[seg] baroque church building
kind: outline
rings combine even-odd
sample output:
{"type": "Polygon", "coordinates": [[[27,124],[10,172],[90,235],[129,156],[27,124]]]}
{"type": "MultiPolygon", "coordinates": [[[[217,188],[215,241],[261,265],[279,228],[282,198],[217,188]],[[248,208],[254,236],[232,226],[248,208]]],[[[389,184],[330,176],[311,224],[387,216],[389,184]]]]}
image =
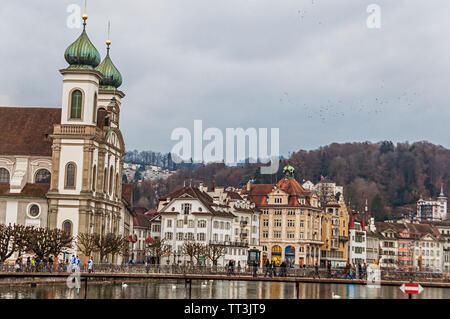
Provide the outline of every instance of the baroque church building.
{"type": "Polygon", "coordinates": [[[0,107],[0,200],[0,224],[20,224],[40,227],[59,228],[70,232],[75,238],[80,233],[118,233],[127,236],[132,232],[132,211],[129,200],[122,196],[122,167],[125,150],[124,140],[120,128],[120,111],[125,94],[118,89],[122,83],[122,76],[111,60],[109,51],[111,42],[107,40],[107,53],[102,62],[99,53],[89,39],[86,30],[87,15],[83,15],[83,30],[79,38],[66,49],[65,56],[68,66],[60,71],[63,77],[62,100],[62,108],[42,108],[0,107]]]}

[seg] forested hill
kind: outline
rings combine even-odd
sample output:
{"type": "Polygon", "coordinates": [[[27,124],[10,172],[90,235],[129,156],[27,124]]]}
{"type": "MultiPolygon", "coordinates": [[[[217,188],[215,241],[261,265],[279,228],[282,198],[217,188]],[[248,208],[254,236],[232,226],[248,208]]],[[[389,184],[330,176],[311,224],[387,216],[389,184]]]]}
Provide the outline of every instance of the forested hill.
{"type": "Polygon", "coordinates": [[[277,175],[261,176],[257,165],[251,165],[244,167],[228,167],[222,164],[211,164],[191,170],[181,170],[165,181],[145,181],[142,185],[139,193],[136,198],[143,206],[154,207],[158,197],[182,185],[185,180],[202,181],[210,183],[214,180],[219,185],[242,186],[250,179],[254,179],[256,183],[268,183],[275,182],[282,177],[282,167],[288,163],[294,167],[296,179],[301,183],[307,180],[317,183],[323,175],[328,180],[334,181],[339,185],[343,185],[345,198],[355,209],[362,210],[367,199],[373,215],[379,220],[396,217],[406,212],[415,210],[415,204],[421,195],[425,198],[439,195],[441,183],[444,183],[444,193],[448,196],[450,188],[450,150],[427,142],[401,143],[395,145],[389,141],[378,143],[351,143],[339,144],[335,143],[312,151],[299,151],[293,154],[287,159],[282,161],[277,175]]]}

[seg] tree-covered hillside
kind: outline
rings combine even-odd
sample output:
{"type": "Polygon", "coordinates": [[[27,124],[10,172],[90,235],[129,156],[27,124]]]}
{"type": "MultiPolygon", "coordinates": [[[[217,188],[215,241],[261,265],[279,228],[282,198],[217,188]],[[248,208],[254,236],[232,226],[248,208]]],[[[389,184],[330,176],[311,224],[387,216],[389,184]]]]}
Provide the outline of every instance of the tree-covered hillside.
{"type": "Polygon", "coordinates": [[[427,142],[401,143],[395,145],[391,142],[387,141],[379,143],[351,143],[339,144],[335,143],[312,151],[298,151],[280,163],[279,172],[274,175],[260,175],[258,165],[250,165],[243,167],[229,167],[222,164],[212,164],[198,167],[193,170],[180,170],[166,180],[151,181],[144,181],[141,186],[139,204],[150,208],[155,207],[158,197],[167,193],[182,185],[186,181],[201,181],[211,184],[213,180],[219,185],[241,187],[250,179],[256,183],[273,183],[282,177],[282,167],[288,163],[294,167],[296,179],[301,183],[308,180],[317,183],[322,176],[344,186],[344,196],[356,210],[362,210],[367,199],[373,215],[379,220],[399,216],[403,213],[415,210],[415,203],[421,195],[425,198],[437,196],[443,182],[445,194],[450,188],[450,150],[427,142]]]}

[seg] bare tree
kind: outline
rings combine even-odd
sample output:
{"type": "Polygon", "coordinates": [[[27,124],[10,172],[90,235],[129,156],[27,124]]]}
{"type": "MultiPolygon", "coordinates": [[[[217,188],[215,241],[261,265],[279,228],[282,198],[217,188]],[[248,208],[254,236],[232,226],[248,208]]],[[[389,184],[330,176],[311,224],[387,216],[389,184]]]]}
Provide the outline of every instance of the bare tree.
{"type": "Polygon", "coordinates": [[[61,253],[66,251],[72,247],[73,237],[68,233],[64,231],[59,229],[37,228],[33,228],[28,237],[27,249],[31,250],[41,259],[46,256],[52,255],[57,256],[61,253]]]}
{"type": "Polygon", "coordinates": [[[116,235],[112,233],[109,233],[105,235],[100,235],[94,232],[93,239],[96,252],[97,250],[100,254],[100,259],[101,263],[110,253],[113,259],[117,254],[124,254],[124,247],[126,247],[128,243],[128,239],[120,235],[116,235]]]}
{"type": "Polygon", "coordinates": [[[214,244],[208,244],[210,245],[206,246],[206,257],[212,262],[214,266],[218,266],[217,265],[218,260],[226,254],[226,247],[222,245],[214,244]]]}
{"type": "Polygon", "coordinates": [[[193,241],[185,241],[182,246],[181,250],[183,254],[189,256],[191,264],[193,264],[193,259],[195,258],[197,266],[199,264],[199,260],[203,257],[206,257],[206,246],[200,243],[193,241]]]}
{"type": "Polygon", "coordinates": [[[15,252],[19,252],[20,255],[27,245],[28,237],[31,233],[32,227],[28,227],[21,225],[7,225],[0,225],[0,262],[3,262],[13,255],[15,252]]]}
{"type": "Polygon", "coordinates": [[[170,245],[167,245],[165,239],[161,239],[157,238],[157,239],[153,240],[153,242],[149,242],[146,247],[146,249],[150,257],[154,257],[158,262],[159,263],[160,258],[165,255],[167,256],[171,253],[171,249],[170,245]]]}
{"type": "Polygon", "coordinates": [[[98,251],[98,248],[96,244],[96,235],[94,234],[84,233],[80,233],[77,237],[77,244],[78,250],[82,252],[85,256],[91,256],[92,253],[98,251]]]}

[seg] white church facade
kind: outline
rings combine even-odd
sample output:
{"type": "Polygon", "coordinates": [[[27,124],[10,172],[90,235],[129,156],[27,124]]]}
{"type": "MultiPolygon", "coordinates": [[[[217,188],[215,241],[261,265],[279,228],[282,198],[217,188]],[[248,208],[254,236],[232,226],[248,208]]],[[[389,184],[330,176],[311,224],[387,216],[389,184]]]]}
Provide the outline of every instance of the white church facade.
{"type": "MultiPolygon", "coordinates": [[[[117,88],[122,84],[121,74],[113,64],[109,54],[111,41],[107,41],[107,54],[102,62],[99,53],[87,36],[85,14],[82,34],[65,50],[65,58],[69,65],[60,71],[63,77],[62,108],[10,107],[0,107],[0,192],[0,224],[20,224],[41,227],[58,228],[70,232],[75,238],[80,233],[114,233],[126,236],[132,232],[132,211],[122,196],[122,169],[125,152],[124,140],[120,128],[120,112],[125,94],[117,88]]],[[[121,262],[119,256],[111,262],[121,262]]]]}

